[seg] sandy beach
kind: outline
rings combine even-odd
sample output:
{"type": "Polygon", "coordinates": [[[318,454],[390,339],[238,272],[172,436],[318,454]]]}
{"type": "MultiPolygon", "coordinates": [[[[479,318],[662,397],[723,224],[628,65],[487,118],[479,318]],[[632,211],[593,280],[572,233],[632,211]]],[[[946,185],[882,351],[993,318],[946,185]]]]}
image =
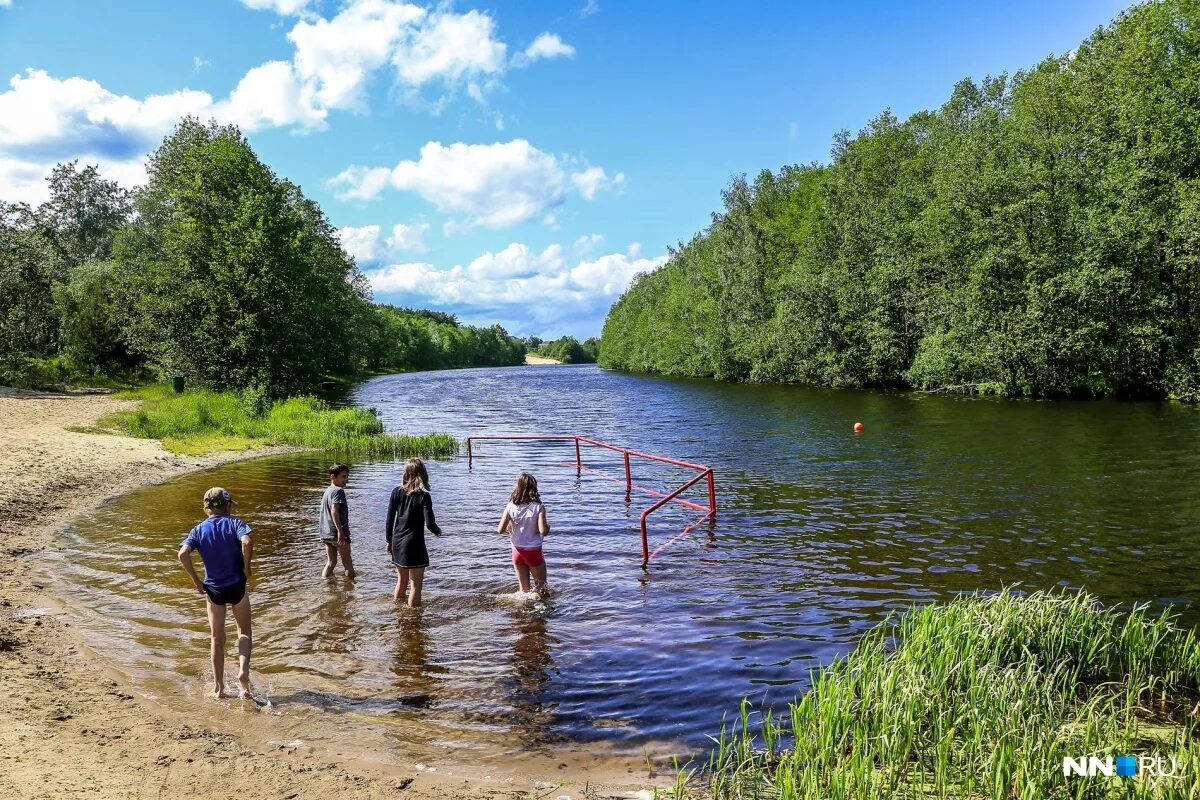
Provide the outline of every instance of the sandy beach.
{"type": "Polygon", "coordinates": [[[88,427],[124,403],[106,395],[34,393],[0,389],[0,446],[6,454],[5,478],[0,483],[0,665],[6,688],[0,699],[0,798],[196,798],[234,795],[249,798],[518,797],[527,795],[608,797],[636,786],[637,776],[597,793],[596,776],[563,763],[547,783],[532,774],[498,785],[312,753],[301,753],[245,739],[232,712],[228,729],[201,724],[135,695],[106,671],[104,657],[91,654],[63,611],[63,601],[49,595],[36,567],[37,553],[53,545],[53,533],[72,518],[125,491],[248,455],[242,453],[190,458],[167,453],[156,441],[66,430],[88,427]]]}

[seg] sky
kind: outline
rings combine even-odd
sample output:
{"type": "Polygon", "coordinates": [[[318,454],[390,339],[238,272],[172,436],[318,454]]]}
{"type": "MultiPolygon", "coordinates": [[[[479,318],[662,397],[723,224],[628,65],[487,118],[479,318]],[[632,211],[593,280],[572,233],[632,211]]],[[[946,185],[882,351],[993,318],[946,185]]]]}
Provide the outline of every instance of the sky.
{"type": "Polygon", "coordinates": [[[857,131],[885,108],[902,117],[943,104],[956,81],[1030,68],[1044,57],[1066,53],[1129,4],[1104,0],[1009,0],[1005,2],[759,2],[573,0],[419,5],[391,0],[211,0],[189,3],[143,0],[0,0],[0,200],[39,203],[47,194],[44,179],[55,163],[78,159],[128,187],[145,182],[144,160],[186,113],[240,126],[261,159],[319,203],[382,302],[446,311],[473,325],[499,323],[516,336],[598,336],[606,312],[638,273],[661,267],[672,248],[706,227],[731,177],[798,163],[826,162],[837,130],[857,131]]]}

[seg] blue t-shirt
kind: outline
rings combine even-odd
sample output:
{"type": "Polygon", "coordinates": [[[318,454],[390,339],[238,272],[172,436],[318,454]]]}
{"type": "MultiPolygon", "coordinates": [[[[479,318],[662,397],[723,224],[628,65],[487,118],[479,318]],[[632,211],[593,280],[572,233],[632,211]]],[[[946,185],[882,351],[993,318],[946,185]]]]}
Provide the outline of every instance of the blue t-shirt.
{"type": "Polygon", "coordinates": [[[214,516],[206,519],[192,529],[181,545],[200,552],[205,572],[204,584],[216,589],[231,587],[244,580],[244,562],[240,540],[249,536],[251,529],[244,520],[236,516],[214,516]]]}

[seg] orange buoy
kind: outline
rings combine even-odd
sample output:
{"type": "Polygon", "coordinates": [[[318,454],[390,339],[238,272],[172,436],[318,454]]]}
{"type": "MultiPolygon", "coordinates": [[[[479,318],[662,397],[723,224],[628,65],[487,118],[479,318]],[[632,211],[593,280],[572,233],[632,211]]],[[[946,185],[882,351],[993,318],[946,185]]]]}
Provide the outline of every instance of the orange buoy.
{"type": "Polygon", "coordinates": [[[864,425],[860,422],[856,422],[853,427],[854,433],[861,433],[864,429],[864,425]]]}

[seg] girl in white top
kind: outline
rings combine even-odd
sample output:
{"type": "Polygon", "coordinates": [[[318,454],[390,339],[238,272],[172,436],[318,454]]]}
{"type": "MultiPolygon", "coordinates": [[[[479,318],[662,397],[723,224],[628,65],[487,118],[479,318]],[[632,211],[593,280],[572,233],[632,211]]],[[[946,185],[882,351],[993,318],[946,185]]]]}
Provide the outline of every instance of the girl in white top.
{"type": "Polygon", "coordinates": [[[506,506],[497,529],[498,533],[511,533],[512,561],[521,592],[529,592],[532,588],[541,593],[546,593],[546,566],[542,551],[543,537],[550,533],[546,512],[538,492],[536,479],[530,472],[522,472],[517,479],[516,485],[506,506]]]}

